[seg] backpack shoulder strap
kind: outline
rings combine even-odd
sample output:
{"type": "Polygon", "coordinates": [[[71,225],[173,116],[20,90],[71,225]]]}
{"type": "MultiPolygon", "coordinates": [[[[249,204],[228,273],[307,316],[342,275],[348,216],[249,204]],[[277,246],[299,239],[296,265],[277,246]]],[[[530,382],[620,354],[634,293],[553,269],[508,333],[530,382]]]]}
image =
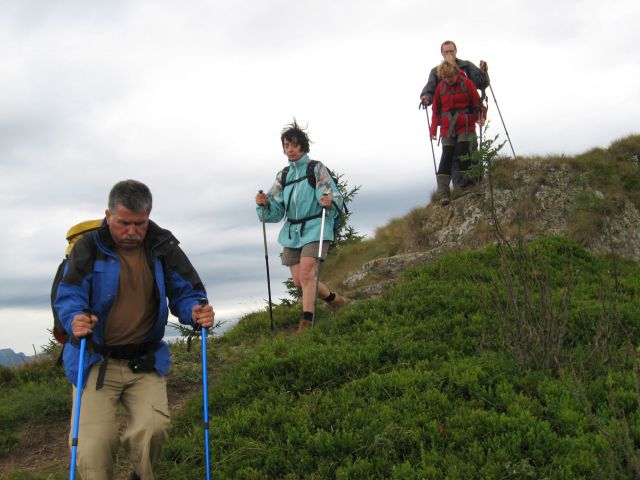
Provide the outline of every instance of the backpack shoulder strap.
{"type": "Polygon", "coordinates": [[[307,174],[306,174],[308,182],[311,187],[315,189],[316,188],[317,180],[315,174],[315,169],[316,165],[321,162],[314,160],[309,160],[307,167],[307,174]]]}
{"type": "MultiPolygon", "coordinates": [[[[474,109],[475,109],[472,95],[465,81],[466,77],[462,77],[461,80],[461,90],[467,94],[469,98],[469,113],[473,113],[474,109]]],[[[467,80],[470,81],[472,80],[467,80]]],[[[475,89],[475,84],[474,87],[475,89]]]]}
{"type": "Polygon", "coordinates": [[[286,179],[290,168],[288,165],[281,171],[280,182],[283,189],[286,185],[286,179]]]}
{"type": "Polygon", "coordinates": [[[438,101],[438,111],[436,112],[439,117],[441,116],[443,104],[442,106],[442,98],[445,93],[446,89],[446,82],[442,81],[438,84],[438,88],[437,90],[439,103],[438,101]]]}

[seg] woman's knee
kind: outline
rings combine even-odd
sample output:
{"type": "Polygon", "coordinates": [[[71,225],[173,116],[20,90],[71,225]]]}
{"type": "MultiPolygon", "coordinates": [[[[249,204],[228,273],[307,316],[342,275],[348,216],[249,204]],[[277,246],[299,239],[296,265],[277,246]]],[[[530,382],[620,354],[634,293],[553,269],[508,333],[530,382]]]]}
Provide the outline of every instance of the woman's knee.
{"type": "Polygon", "coordinates": [[[300,283],[305,284],[315,280],[316,268],[315,269],[316,259],[309,257],[311,261],[305,262],[301,266],[299,274],[300,278],[300,283]]]}

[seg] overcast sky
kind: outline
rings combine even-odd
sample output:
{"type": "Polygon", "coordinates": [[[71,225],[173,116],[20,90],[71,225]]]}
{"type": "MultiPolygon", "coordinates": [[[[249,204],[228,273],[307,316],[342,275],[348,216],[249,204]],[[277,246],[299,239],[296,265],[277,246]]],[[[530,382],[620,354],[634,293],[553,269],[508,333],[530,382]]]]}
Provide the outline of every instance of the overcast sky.
{"type": "MultiPolygon", "coordinates": [[[[576,154],[639,131],[640,66],[637,27],[640,22],[640,2],[629,0],[560,2],[543,0],[444,3],[419,0],[247,0],[243,1],[93,0],[0,0],[0,212],[3,228],[0,237],[0,347],[28,353],[46,342],[51,322],[48,288],[66,246],[65,234],[70,225],[103,215],[110,186],[129,177],[145,182],[154,194],[153,220],[173,231],[205,281],[219,320],[233,321],[240,314],[263,307],[267,294],[261,226],[254,213],[253,196],[258,189],[268,189],[285,161],[279,141],[280,130],[295,117],[308,128],[312,141],[311,157],[321,160],[363,189],[352,205],[354,227],[365,234],[427,202],[435,182],[425,114],[417,109],[419,95],[431,68],[440,62],[439,45],[446,38],[457,42],[459,59],[488,61],[495,99],[490,97],[491,133],[506,136],[495,105],[497,100],[517,155],[576,154]]],[[[278,264],[277,225],[268,226],[273,298],[283,297],[288,270],[278,264]]]]}

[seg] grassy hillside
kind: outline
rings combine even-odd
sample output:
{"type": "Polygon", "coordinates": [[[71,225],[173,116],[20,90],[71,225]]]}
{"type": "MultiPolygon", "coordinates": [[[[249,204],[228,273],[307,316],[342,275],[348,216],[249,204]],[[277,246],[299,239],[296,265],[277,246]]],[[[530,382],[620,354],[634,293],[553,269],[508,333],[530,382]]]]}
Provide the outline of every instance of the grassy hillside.
{"type": "MultiPolygon", "coordinates": [[[[293,335],[299,316],[298,306],[274,308],[275,332],[270,331],[267,311],[250,314],[222,338],[211,339],[208,350],[213,473],[215,479],[409,479],[640,478],[640,369],[638,362],[640,267],[636,263],[590,253],[582,247],[621,201],[640,205],[640,171],[636,162],[640,135],[614,143],[608,150],[595,150],[574,158],[529,159],[569,164],[576,182],[603,193],[603,197],[586,196],[570,219],[572,238],[541,237],[534,241],[490,246],[440,257],[432,263],[410,269],[378,298],[351,304],[335,316],[322,307],[314,331],[293,335]]],[[[61,370],[48,362],[12,370],[0,368],[0,478],[15,479],[66,479],[70,390],[61,370]]],[[[173,415],[172,431],[158,470],[157,479],[204,478],[204,456],[198,344],[188,353],[184,341],[172,346],[174,364],[168,382],[173,415]]],[[[374,238],[343,247],[323,265],[323,277],[338,285],[346,274],[371,259],[412,251],[421,246],[414,227],[427,210],[417,209],[379,229],[374,238]]],[[[493,172],[496,188],[507,188],[519,162],[498,162],[493,172]]],[[[119,458],[120,478],[128,478],[126,458],[119,458]]]]}
{"type": "MultiPolygon", "coordinates": [[[[210,344],[210,362],[213,373],[210,400],[214,479],[379,478],[636,478],[640,471],[640,427],[637,352],[640,269],[635,264],[591,256],[575,243],[552,237],[534,242],[516,262],[532,258],[524,283],[509,282],[509,270],[498,267],[506,259],[496,248],[442,258],[430,265],[412,270],[384,296],[348,307],[337,317],[322,311],[315,330],[296,337],[287,332],[297,323],[298,310],[284,307],[275,309],[277,332],[271,335],[267,312],[247,316],[230,334],[210,344]],[[548,322],[550,309],[564,331],[555,333],[548,322]],[[510,287],[514,309],[508,306],[510,287]]],[[[48,429],[50,415],[68,416],[68,392],[57,374],[22,375],[3,384],[0,400],[5,450],[11,447],[9,430],[26,421],[39,429],[48,429]]],[[[158,470],[158,479],[201,478],[203,467],[201,396],[195,395],[174,415],[172,432],[158,470]]],[[[181,344],[173,349],[177,364],[169,383],[187,393],[198,384],[198,352],[187,353],[181,344]]],[[[55,468],[48,466],[42,474],[14,471],[3,478],[18,479],[65,478],[64,461],[55,468]]]]}
{"type": "MultiPolygon", "coordinates": [[[[509,297],[509,283],[496,267],[504,260],[496,248],[443,258],[432,264],[406,273],[406,278],[380,298],[352,306],[336,317],[322,315],[314,331],[301,336],[267,335],[267,315],[254,315],[243,320],[238,331],[264,332],[253,348],[222,377],[210,394],[213,438],[214,476],[221,479],[382,478],[636,478],[640,471],[640,431],[637,348],[640,269],[632,264],[590,256],[576,244],[559,238],[541,239],[525,249],[523,258],[536,258],[528,274],[530,292],[520,289],[511,299],[522,310],[531,309],[528,321],[510,314],[510,305],[494,303],[509,297]],[[557,313],[557,323],[565,326],[563,334],[552,336],[547,323],[550,307],[557,313]],[[513,344],[513,326],[532,330],[517,337],[520,343],[513,344]],[[614,293],[605,299],[604,290],[614,293]]],[[[174,421],[174,429],[161,466],[161,478],[196,478],[203,470],[202,432],[199,419],[202,404],[195,398],[174,421]]],[[[295,324],[296,313],[277,309],[279,323],[295,324]]],[[[223,340],[226,347],[243,345],[243,333],[223,340]]]]}

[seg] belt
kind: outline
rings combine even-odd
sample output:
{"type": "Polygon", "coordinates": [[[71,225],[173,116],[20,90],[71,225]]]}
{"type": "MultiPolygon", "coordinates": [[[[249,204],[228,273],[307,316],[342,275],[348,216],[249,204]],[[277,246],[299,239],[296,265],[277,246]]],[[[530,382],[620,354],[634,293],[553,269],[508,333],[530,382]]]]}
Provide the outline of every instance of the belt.
{"type": "Polygon", "coordinates": [[[95,352],[102,355],[103,359],[99,368],[98,377],[96,383],[96,390],[102,389],[104,383],[104,379],[109,359],[112,358],[122,360],[130,360],[128,365],[134,373],[148,373],[154,371],[155,357],[155,351],[160,347],[160,341],[156,342],[149,342],[134,344],[112,346],[104,345],[94,345],[93,348],[95,352]]]}

